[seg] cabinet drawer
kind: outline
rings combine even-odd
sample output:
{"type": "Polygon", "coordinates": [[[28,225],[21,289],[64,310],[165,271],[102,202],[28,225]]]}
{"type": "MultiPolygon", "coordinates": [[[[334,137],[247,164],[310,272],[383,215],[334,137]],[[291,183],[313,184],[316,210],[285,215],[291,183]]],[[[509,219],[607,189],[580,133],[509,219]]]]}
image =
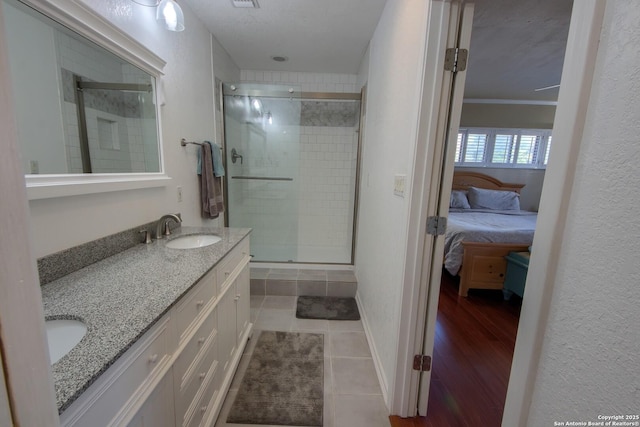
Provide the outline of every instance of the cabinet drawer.
{"type": "Polygon", "coordinates": [[[144,382],[167,362],[173,347],[171,339],[172,335],[169,330],[170,320],[169,316],[164,316],[149,332],[121,357],[116,362],[107,373],[102,375],[98,382],[94,383],[86,392],[86,403],[73,410],[69,409],[61,417],[61,426],[72,426],[111,425],[107,420],[114,422],[122,416],[119,412],[134,395],[136,391],[144,382]]]}
{"type": "Polygon", "coordinates": [[[225,283],[229,277],[243,259],[245,257],[249,255],[249,240],[245,238],[242,242],[227,255],[216,268],[217,274],[218,285],[221,291],[227,287],[230,283],[225,283]]]}
{"type": "Polygon", "coordinates": [[[217,331],[217,307],[209,314],[177,358],[174,364],[174,376],[176,379],[176,386],[182,388],[195,368],[193,365],[203,357],[201,353],[205,351],[209,343],[212,339],[216,339],[217,331]]]}
{"type": "Polygon", "coordinates": [[[193,403],[194,405],[189,412],[189,418],[185,426],[188,427],[196,427],[200,426],[204,417],[211,408],[209,407],[215,402],[217,395],[220,391],[219,387],[217,387],[217,381],[215,381],[216,373],[218,366],[212,366],[207,375],[204,392],[200,396],[198,401],[193,403]]]}
{"type": "Polygon", "coordinates": [[[190,406],[195,405],[194,400],[198,392],[206,382],[210,382],[210,377],[215,375],[218,369],[218,363],[216,359],[218,343],[215,335],[212,341],[207,342],[208,345],[202,358],[197,361],[192,372],[181,387],[176,387],[176,412],[179,425],[186,425],[190,406]]]}
{"type": "Polygon", "coordinates": [[[205,275],[183,299],[176,305],[175,309],[176,327],[180,343],[184,340],[191,326],[195,320],[205,309],[216,295],[216,270],[212,270],[205,275]]]}

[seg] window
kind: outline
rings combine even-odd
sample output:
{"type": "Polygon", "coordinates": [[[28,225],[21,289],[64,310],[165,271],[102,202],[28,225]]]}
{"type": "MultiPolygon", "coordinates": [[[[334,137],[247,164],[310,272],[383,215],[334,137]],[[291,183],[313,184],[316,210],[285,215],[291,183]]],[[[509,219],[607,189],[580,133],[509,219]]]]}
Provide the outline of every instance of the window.
{"type": "Polygon", "coordinates": [[[547,166],[551,142],[551,130],[498,129],[460,129],[457,139],[455,158],[455,164],[461,166],[504,167],[543,168],[547,166]]]}

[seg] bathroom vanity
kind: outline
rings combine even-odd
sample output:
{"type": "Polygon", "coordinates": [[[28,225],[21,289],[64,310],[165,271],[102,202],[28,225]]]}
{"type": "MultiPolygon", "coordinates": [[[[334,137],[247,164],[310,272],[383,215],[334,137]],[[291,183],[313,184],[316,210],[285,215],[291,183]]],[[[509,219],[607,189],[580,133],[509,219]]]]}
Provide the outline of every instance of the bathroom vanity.
{"type": "Polygon", "coordinates": [[[142,244],[77,271],[42,287],[46,318],[69,318],[86,323],[87,332],[79,344],[52,366],[61,426],[212,426],[215,422],[251,331],[249,295],[249,229],[182,228],[170,237],[146,245],[142,244]],[[175,249],[166,246],[168,241],[189,234],[216,234],[222,240],[208,246],[191,249],[175,249]]]}

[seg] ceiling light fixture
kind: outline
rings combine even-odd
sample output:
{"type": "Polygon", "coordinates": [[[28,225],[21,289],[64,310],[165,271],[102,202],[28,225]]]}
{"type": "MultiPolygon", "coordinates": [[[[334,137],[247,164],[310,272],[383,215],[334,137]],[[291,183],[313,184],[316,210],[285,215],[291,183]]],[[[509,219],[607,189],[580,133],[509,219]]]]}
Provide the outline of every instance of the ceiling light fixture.
{"type": "Polygon", "coordinates": [[[279,62],[286,62],[288,59],[288,57],[284,56],[273,56],[270,58],[274,61],[279,62]]]}
{"type": "Polygon", "coordinates": [[[182,10],[175,0],[161,0],[157,8],[156,19],[161,22],[166,29],[177,32],[185,30],[184,19],[184,15],[182,10]]]}

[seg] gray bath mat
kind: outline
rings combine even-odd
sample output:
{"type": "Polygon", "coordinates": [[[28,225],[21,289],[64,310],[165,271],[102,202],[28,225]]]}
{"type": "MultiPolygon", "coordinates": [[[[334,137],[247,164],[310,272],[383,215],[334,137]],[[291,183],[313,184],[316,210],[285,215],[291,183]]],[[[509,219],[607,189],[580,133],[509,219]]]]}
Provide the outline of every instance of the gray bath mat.
{"type": "Polygon", "coordinates": [[[308,426],[323,426],[323,406],[324,354],[322,334],[262,331],[259,337],[237,395],[227,418],[227,423],[308,426]]]}
{"type": "Polygon", "coordinates": [[[361,320],[355,298],[328,297],[308,296],[298,296],[297,303],[296,317],[303,319],[317,319],[340,320],[361,320]]]}

